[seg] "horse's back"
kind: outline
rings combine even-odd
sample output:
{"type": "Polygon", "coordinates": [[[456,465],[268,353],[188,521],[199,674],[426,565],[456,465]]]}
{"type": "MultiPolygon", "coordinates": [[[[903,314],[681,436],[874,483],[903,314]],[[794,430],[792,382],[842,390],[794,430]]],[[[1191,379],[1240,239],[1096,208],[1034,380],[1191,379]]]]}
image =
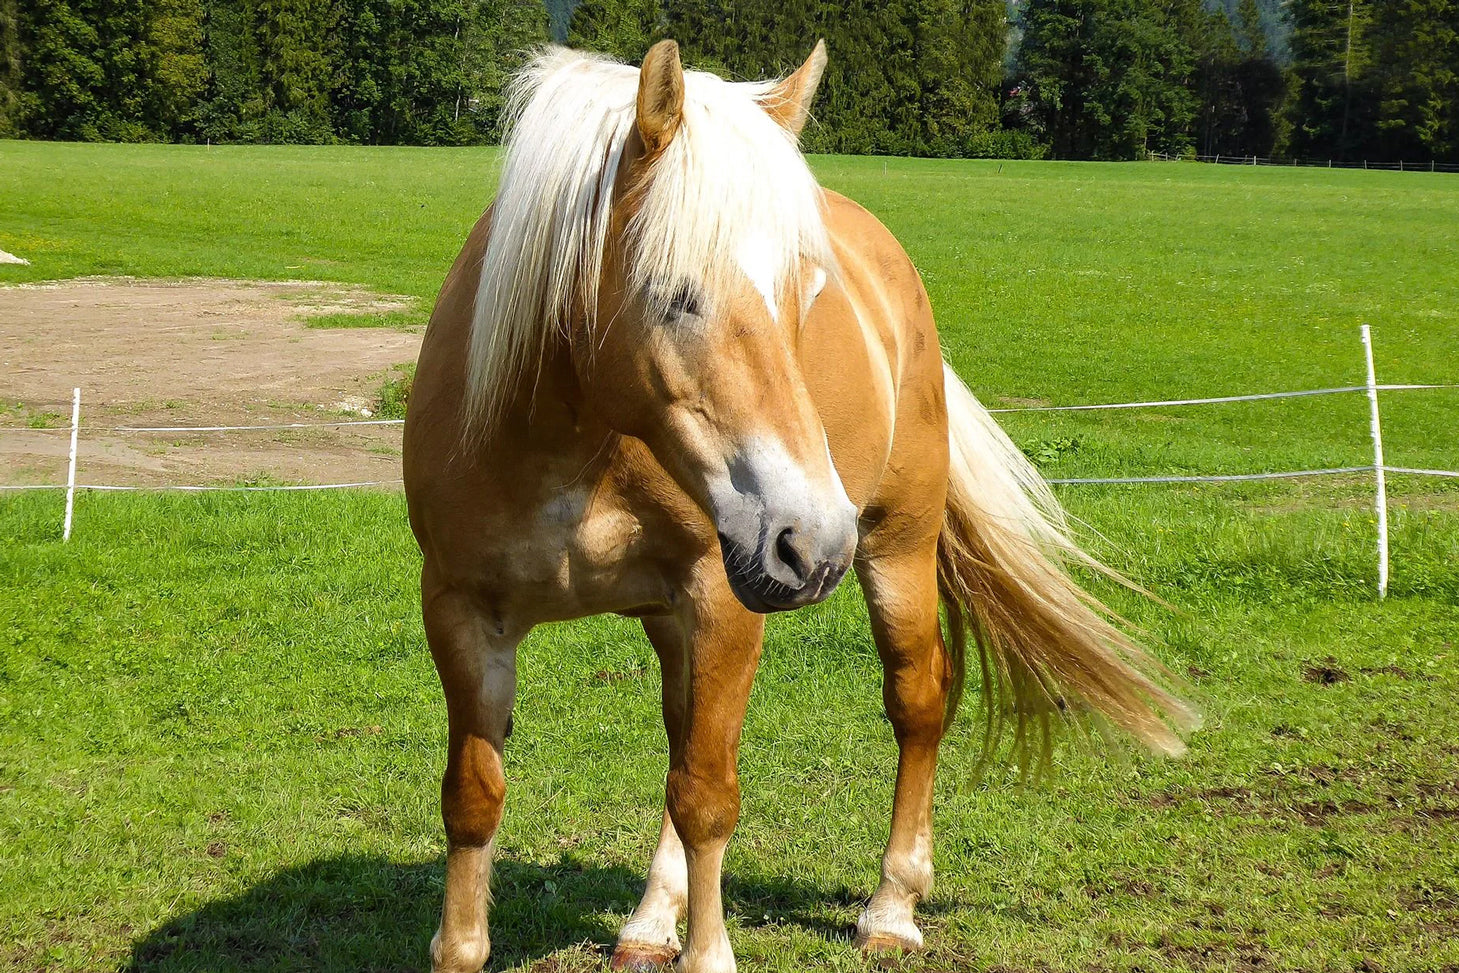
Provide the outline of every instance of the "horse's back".
{"type": "Polygon", "coordinates": [[[840,279],[816,300],[807,319],[801,354],[806,381],[823,420],[836,466],[851,499],[871,517],[895,516],[921,535],[934,520],[940,525],[947,466],[947,426],[942,384],[942,358],[930,304],[918,273],[902,246],[875,216],[848,198],[827,190],[827,222],[840,266],[840,279]]]}
{"type": "Polygon", "coordinates": [[[475,223],[442,285],[421,346],[408,404],[403,441],[403,476],[413,527],[423,544],[422,532],[429,529],[429,520],[421,515],[423,505],[428,503],[435,484],[446,474],[463,441],[465,364],[482,254],[489,235],[490,208],[475,223]]]}

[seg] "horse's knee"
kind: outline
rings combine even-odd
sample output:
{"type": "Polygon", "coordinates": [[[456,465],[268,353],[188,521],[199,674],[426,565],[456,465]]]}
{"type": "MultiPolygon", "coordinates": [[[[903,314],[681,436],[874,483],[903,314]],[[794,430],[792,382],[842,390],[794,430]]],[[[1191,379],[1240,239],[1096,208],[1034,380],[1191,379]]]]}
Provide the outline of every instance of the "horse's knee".
{"type": "Polygon", "coordinates": [[[889,613],[879,605],[876,619],[880,624],[875,626],[879,653],[884,671],[883,700],[886,713],[900,742],[935,743],[940,739],[944,725],[948,697],[954,681],[953,666],[937,629],[936,615],[905,621],[884,617],[889,613]]]}
{"type": "Polygon", "coordinates": [[[732,767],[717,773],[705,773],[680,767],[671,769],[667,782],[667,808],[680,838],[686,846],[693,847],[727,840],[737,822],[740,809],[739,785],[732,767]]]}
{"type": "Polygon", "coordinates": [[[944,730],[949,684],[941,669],[935,669],[930,672],[917,666],[899,671],[888,667],[883,694],[884,706],[898,742],[937,744],[944,730]]]}
{"type": "Polygon", "coordinates": [[[480,737],[468,736],[458,745],[451,749],[442,786],[442,813],[448,839],[453,845],[476,846],[485,845],[495,833],[502,817],[506,788],[506,783],[499,754],[490,743],[480,737]]]}

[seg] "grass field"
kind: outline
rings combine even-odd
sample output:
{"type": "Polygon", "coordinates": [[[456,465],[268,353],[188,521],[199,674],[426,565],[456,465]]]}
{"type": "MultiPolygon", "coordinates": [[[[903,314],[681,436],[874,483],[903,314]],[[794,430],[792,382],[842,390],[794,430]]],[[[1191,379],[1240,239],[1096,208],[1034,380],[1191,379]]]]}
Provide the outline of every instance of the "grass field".
{"type": "MultiPolygon", "coordinates": [[[[420,969],[439,904],[443,843],[436,806],[445,714],[421,636],[414,576],[418,561],[398,495],[82,496],[73,543],[59,545],[57,497],[0,498],[0,967],[24,969],[420,969]]],[[[1441,481],[1397,480],[1390,599],[1374,600],[1371,485],[1359,478],[1286,484],[1065,489],[1100,553],[1173,605],[1168,609],[1108,591],[1192,685],[1209,718],[1186,761],[1164,764],[1099,746],[1063,750],[1049,782],[1020,790],[1010,770],[975,778],[977,721],[966,719],[946,745],[938,798],[938,887],[923,913],[931,951],[898,964],[908,970],[1458,971],[1459,943],[1459,491],[1441,481]]],[[[988,403],[1121,401],[1360,384],[1359,322],[1373,325],[1381,382],[1459,380],[1459,180],[1448,176],[1342,171],[825,158],[813,162],[826,184],[866,203],[901,237],[926,276],[952,362],[988,403]]],[[[195,148],[0,143],[0,247],[33,260],[31,268],[0,267],[0,283],[90,274],[337,279],[428,299],[495,182],[490,150],[195,148]]],[[[632,622],[598,619],[542,631],[524,648],[493,924],[494,969],[594,970],[635,897],[657,824],[664,766],[653,656],[632,622]]],[[[885,838],[895,749],[879,704],[877,667],[855,591],[848,585],[827,604],[773,622],[742,749],[745,813],[726,865],[732,936],[744,970],[864,969],[846,939],[885,838]]],[[[1348,396],[1150,412],[1007,416],[1009,428],[1052,476],[1245,471],[1368,463],[1365,400],[1348,396]]],[[[1389,463],[1459,469],[1459,391],[1386,394],[1389,463]]]]}

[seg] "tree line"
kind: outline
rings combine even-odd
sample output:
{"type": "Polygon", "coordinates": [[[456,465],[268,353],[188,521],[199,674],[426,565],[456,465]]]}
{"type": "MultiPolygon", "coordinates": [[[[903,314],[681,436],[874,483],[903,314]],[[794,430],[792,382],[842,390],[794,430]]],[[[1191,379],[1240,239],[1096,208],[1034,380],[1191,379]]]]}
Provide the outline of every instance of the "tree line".
{"type": "Polygon", "coordinates": [[[54,139],[135,141],[462,144],[489,141],[499,135],[502,83],[526,49],[546,41],[546,10],[538,0],[0,0],[0,134],[54,139]]]}
{"type": "Polygon", "coordinates": [[[815,121],[801,136],[808,151],[947,156],[1007,154],[1033,148],[1014,144],[1022,135],[1004,132],[998,122],[1007,30],[1005,0],[778,0],[774,2],[728,3],[700,0],[582,0],[571,18],[568,43],[607,52],[632,61],[663,36],[677,39],[687,62],[736,78],[761,78],[783,74],[799,66],[816,38],[825,38],[830,55],[813,113],[815,121]]]}
{"type": "Polygon", "coordinates": [[[1028,0],[1019,7],[1023,36],[1012,73],[1005,123],[1030,131],[1059,158],[1137,158],[1147,152],[1243,155],[1339,161],[1459,161],[1459,0],[1287,0],[1283,7],[1287,51],[1272,51],[1256,0],[1207,7],[1197,0],[1028,0]]]}
{"type": "Polygon", "coordinates": [[[688,63],[739,78],[763,78],[794,69],[817,37],[825,37],[832,54],[805,143],[814,152],[1132,160],[1153,153],[1459,162],[1459,0],[1066,0],[579,0],[161,0],[0,0],[0,136],[108,140],[468,144],[500,138],[503,82],[527,51],[551,37],[635,62],[658,38],[675,37],[688,63]]]}

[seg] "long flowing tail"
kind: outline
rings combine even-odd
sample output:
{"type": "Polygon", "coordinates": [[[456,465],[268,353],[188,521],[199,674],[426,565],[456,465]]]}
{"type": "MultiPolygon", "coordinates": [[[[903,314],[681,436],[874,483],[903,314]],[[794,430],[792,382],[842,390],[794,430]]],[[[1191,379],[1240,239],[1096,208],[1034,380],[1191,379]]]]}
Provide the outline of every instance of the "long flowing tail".
{"type": "Polygon", "coordinates": [[[1052,729],[1069,711],[1097,713],[1152,750],[1174,756],[1185,752],[1182,735],[1199,725],[1198,713],[1160,684],[1166,671],[1117,626],[1119,619],[1071,578],[1066,569],[1074,563],[1112,574],[1070,540],[1064,512],[1040,475],[946,363],[944,367],[951,457],[945,522],[938,544],[939,585],[948,623],[947,647],[956,674],[948,718],[955,712],[964,676],[969,632],[976,644],[987,711],[985,756],[996,751],[1011,723],[1015,752],[1026,760],[1033,749],[1046,758],[1052,729]]]}

